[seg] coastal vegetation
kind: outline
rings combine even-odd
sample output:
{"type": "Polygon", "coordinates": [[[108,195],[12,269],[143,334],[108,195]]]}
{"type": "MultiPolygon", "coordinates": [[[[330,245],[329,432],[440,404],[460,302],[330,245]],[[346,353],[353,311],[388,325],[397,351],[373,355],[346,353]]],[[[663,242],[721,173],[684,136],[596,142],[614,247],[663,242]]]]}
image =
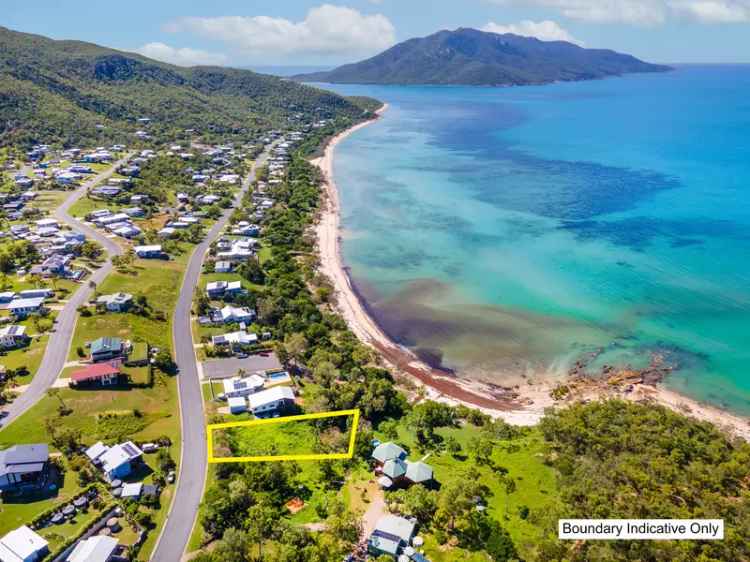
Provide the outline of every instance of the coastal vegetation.
{"type": "MultiPolygon", "coordinates": [[[[269,190],[276,203],[264,221],[262,272],[254,288],[260,328],[272,330],[278,355],[297,379],[305,413],[360,407],[362,416],[353,459],[345,461],[264,463],[212,467],[200,520],[202,545],[212,544],[194,559],[203,562],[242,560],[302,561],[339,558],[354,550],[373,505],[384,500],[384,511],[416,518],[429,560],[525,560],[551,561],[580,560],[741,559],[746,556],[748,493],[748,444],[731,440],[714,427],[654,405],[615,401],[575,405],[548,413],[539,427],[516,428],[465,406],[453,407],[420,398],[419,390],[380,366],[374,353],[355,338],[335,310],[329,282],[317,273],[310,226],[319,207],[321,176],[305,159],[331,131],[322,131],[299,150],[288,167],[284,181],[269,190]],[[557,520],[561,517],[724,517],[732,537],[724,542],[645,541],[637,543],[576,543],[557,540],[557,520]],[[435,472],[436,488],[418,486],[383,492],[374,484],[370,456],[374,439],[399,443],[412,458],[427,458],[435,472]]],[[[304,438],[312,443],[341,439],[346,427],[310,425],[304,438]]],[[[239,453],[247,444],[227,442],[225,446],[239,453]]],[[[252,201],[246,197],[243,209],[252,210],[252,201]]]]}

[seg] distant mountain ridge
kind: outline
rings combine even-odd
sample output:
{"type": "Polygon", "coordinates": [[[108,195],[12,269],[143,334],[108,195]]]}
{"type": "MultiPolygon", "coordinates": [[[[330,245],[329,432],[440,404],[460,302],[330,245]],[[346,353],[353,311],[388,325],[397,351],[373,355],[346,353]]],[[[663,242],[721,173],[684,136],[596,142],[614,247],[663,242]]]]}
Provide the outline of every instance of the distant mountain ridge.
{"type": "Polygon", "coordinates": [[[671,67],[647,63],[632,56],[602,49],[586,49],[565,41],[547,41],[510,34],[499,34],[464,28],[453,31],[441,31],[426,37],[407,40],[367,60],[341,66],[330,71],[295,75],[294,80],[312,82],[377,84],[439,84],[500,86],[542,84],[559,81],[587,80],[638,72],[667,72],[671,67]]]}
{"type": "Polygon", "coordinates": [[[82,143],[121,139],[122,132],[132,131],[140,117],[152,118],[152,128],[176,130],[191,128],[201,131],[232,132],[252,131],[287,123],[290,115],[361,117],[362,107],[339,95],[278,78],[245,70],[219,67],[178,67],[141,56],[79,41],[60,41],[0,27],[0,144],[45,142],[82,143]]]}

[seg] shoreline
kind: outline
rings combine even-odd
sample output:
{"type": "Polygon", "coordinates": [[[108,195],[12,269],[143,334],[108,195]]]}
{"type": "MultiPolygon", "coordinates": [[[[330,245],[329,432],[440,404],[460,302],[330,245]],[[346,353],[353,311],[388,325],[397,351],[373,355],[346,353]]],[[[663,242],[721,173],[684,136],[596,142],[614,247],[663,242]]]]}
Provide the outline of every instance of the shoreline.
{"type": "Polygon", "coordinates": [[[368,312],[367,305],[354,286],[341,256],[340,217],[340,199],[334,176],[334,155],[336,146],[343,140],[360,129],[377,121],[389,106],[386,102],[376,113],[376,117],[358,124],[336,135],[326,144],[323,156],[310,160],[323,174],[325,198],[315,227],[319,262],[318,269],[332,284],[335,297],[334,307],[342,316],[358,339],[375,350],[397,379],[404,378],[419,386],[426,397],[437,401],[456,405],[463,404],[515,425],[535,425],[541,420],[547,408],[571,403],[580,400],[595,400],[609,397],[635,401],[654,402],[699,420],[710,422],[724,431],[750,441],[750,420],[682,395],[659,384],[631,384],[629,390],[608,384],[606,380],[585,380],[579,377],[570,380],[556,381],[535,377],[512,387],[504,387],[451,376],[424,363],[409,350],[393,341],[368,312]],[[550,392],[561,383],[573,389],[562,401],[553,399],[550,392]]]}

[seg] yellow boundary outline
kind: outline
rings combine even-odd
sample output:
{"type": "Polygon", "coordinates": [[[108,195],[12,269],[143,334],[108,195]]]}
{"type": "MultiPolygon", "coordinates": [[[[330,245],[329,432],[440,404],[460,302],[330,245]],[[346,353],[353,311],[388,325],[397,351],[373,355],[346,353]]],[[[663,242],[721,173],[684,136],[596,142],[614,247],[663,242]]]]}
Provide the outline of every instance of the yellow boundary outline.
{"type": "Polygon", "coordinates": [[[266,462],[271,461],[293,461],[339,459],[348,459],[353,457],[356,436],[360,414],[360,409],[345,410],[329,412],[306,414],[275,418],[261,419],[237,422],[230,422],[207,425],[208,463],[266,462]],[[338,417],[353,416],[353,420],[347,453],[304,454],[292,455],[252,456],[246,457],[215,457],[213,453],[213,431],[220,429],[275,424],[297,421],[338,417]]]}

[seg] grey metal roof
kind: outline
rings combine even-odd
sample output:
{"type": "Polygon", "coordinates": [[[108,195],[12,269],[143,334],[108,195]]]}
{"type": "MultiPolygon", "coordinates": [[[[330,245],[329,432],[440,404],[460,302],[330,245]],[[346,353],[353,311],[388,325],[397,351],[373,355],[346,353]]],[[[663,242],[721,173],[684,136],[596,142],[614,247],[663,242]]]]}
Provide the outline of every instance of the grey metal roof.
{"type": "Polygon", "coordinates": [[[30,444],[26,445],[16,445],[0,452],[0,475],[19,473],[37,472],[42,470],[49,457],[49,450],[47,444],[30,444]]]}

